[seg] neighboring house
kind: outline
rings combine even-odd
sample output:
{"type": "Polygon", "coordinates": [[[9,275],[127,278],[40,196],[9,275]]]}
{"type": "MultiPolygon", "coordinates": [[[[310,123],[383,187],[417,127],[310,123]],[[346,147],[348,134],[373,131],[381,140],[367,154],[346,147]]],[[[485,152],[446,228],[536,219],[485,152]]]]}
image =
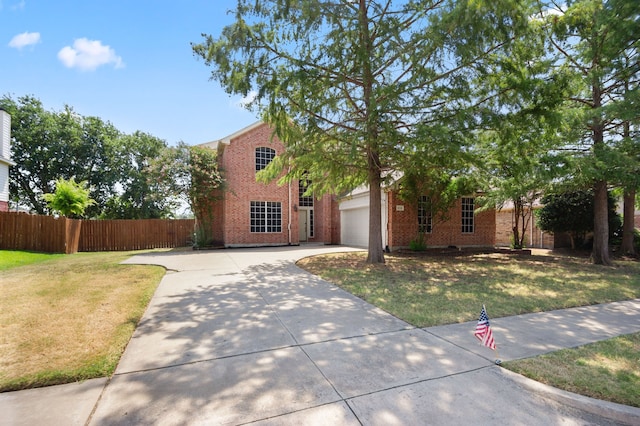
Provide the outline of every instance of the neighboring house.
{"type": "Polygon", "coordinates": [[[11,117],[7,112],[0,108],[0,211],[8,211],[9,191],[9,168],[16,164],[11,161],[10,141],[11,135],[11,117]]]}
{"type": "MultiPolygon", "coordinates": [[[[529,220],[525,235],[524,247],[529,248],[539,248],[552,249],[561,245],[566,245],[568,242],[564,235],[557,238],[552,234],[541,230],[537,227],[536,222],[535,213],[529,220]]],[[[504,207],[496,212],[496,246],[509,247],[512,242],[513,233],[512,229],[517,219],[514,214],[513,203],[507,203],[504,207]]],[[[535,202],[533,206],[534,212],[542,207],[541,203],[535,202]]]]}
{"type": "Polygon", "coordinates": [[[327,244],[339,244],[340,227],[337,201],[329,195],[319,198],[303,196],[305,190],[296,182],[280,186],[275,181],[267,184],[256,182],[256,173],[268,165],[273,158],[284,151],[284,145],[272,134],[272,130],[266,123],[258,122],[220,140],[201,144],[217,151],[219,165],[222,170],[225,181],[226,189],[221,200],[214,201],[214,215],[213,224],[215,240],[226,247],[269,246],[278,245],[295,245],[306,242],[315,242],[327,244]]]}
{"type": "MultiPolygon", "coordinates": [[[[458,199],[446,215],[448,220],[438,222],[427,208],[426,198],[414,204],[407,203],[399,198],[396,189],[382,189],[382,239],[383,247],[391,251],[409,247],[411,242],[417,239],[421,233],[424,237],[424,241],[428,247],[494,247],[496,238],[496,214],[494,210],[476,213],[475,197],[472,195],[458,199]]],[[[340,200],[340,220],[342,227],[341,240],[344,245],[367,246],[368,242],[369,192],[367,188],[359,188],[340,200]]]]}

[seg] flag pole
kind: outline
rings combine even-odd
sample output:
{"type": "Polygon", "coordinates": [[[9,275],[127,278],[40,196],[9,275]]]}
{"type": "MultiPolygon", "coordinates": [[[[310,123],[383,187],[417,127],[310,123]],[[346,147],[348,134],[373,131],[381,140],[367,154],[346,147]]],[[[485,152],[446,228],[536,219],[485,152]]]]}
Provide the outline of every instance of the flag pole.
{"type": "Polygon", "coordinates": [[[502,361],[500,358],[497,347],[497,344],[495,349],[494,349],[496,356],[495,364],[497,365],[501,365],[502,361]]]}
{"type": "Polygon", "coordinates": [[[477,324],[476,329],[474,335],[481,341],[483,345],[493,349],[496,355],[495,364],[499,366],[502,362],[499,356],[499,353],[497,347],[493,338],[493,334],[491,330],[489,319],[487,314],[485,305],[483,303],[480,317],[477,324]]]}

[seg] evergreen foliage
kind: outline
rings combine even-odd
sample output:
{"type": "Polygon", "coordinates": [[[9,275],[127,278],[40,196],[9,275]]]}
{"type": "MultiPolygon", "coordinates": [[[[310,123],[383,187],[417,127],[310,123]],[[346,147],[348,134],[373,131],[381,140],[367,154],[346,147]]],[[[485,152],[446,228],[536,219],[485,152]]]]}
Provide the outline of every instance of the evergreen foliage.
{"type": "Polygon", "coordinates": [[[282,182],[299,179],[306,173],[312,184],[310,190],[316,194],[328,193],[341,194],[367,184],[370,193],[368,263],[383,263],[380,189],[403,175],[413,175],[423,180],[435,176],[462,176],[470,169],[467,152],[472,133],[478,126],[476,110],[486,99],[477,95],[473,84],[482,74],[491,55],[506,51],[529,25],[529,1],[485,0],[442,1],[416,0],[395,3],[390,0],[334,0],[270,1],[238,0],[233,24],[227,26],[217,36],[205,35],[203,42],[193,45],[194,52],[212,68],[211,76],[229,93],[254,96],[249,106],[259,112],[286,145],[285,153],[277,157],[261,175],[266,179],[273,179],[285,172],[282,182]]]}
{"type": "MultiPolygon", "coordinates": [[[[537,211],[537,224],[540,229],[546,232],[555,233],[567,232],[571,237],[572,249],[585,243],[587,234],[594,231],[594,214],[595,216],[593,190],[576,190],[557,194],[548,194],[542,198],[543,207],[537,211]]],[[[608,228],[611,236],[614,236],[621,226],[621,220],[616,211],[615,199],[609,194],[608,199],[608,228]]]]}

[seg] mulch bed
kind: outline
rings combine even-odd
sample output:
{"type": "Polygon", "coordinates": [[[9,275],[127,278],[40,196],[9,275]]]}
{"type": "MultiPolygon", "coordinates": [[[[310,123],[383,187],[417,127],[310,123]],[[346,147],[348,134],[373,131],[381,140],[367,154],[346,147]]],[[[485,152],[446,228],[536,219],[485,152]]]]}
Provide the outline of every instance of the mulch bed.
{"type": "Polygon", "coordinates": [[[530,256],[532,252],[528,249],[493,248],[471,247],[473,248],[444,247],[446,248],[431,248],[421,251],[415,251],[408,249],[400,249],[394,252],[399,255],[408,256],[441,256],[462,257],[481,254],[500,254],[520,256],[530,256]]]}

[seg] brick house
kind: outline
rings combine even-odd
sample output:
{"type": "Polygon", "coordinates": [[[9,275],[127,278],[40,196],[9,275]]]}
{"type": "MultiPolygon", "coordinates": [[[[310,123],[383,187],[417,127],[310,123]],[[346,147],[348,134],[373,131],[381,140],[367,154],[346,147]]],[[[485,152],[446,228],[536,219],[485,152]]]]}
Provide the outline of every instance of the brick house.
{"type": "MultiPolygon", "coordinates": [[[[424,242],[430,247],[494,247],[496,238],[496,213],[493,209],[475,214],[475,197],[471,195],[458,199],[446,214],[447,220],[437,221],[428,209],[426,197],[414,205],[399,198],[397,191],[392,188],[382,189],[382,242],[384,247],[391,251],[409,247],[412,240],[416,240],[421,233],[424,237],[424,242]]],[[[340,219],[342,227],[341,242],[347,245],[366,246],[368,239],[369,190],[365,188],[359,188],[340,200],[340,219]]]]}
{"type": "Polygon", "coordinates": [[[266,123],[258,122],[220,140],[201,144],[206,147],[217,150],[218,160],[224,176],[227,188],[221,199],[214,202],[213,238],[226,247],[294,245],[307,242],[314,242],[328,244],[338,244],[340,228],[337,200],[329,195],[320,198],[303,196],[305,189],[297,182],[286,185],[278,185],[276,181],[265,184],[256,181],[256,173],[265,167],[276,156],[284,151],[284,145],[272,134],[272,130],[266,123]]]}
{"type": "MultiPolygon", "coordinates": [[[[265,167],[274,157],[283,152],[285,146],[273,134],[267,123],[258,122],[222,139],[200,145],[217,150],[219,164],[224,173],[227,189],[222,199],[214,202],[214,239],[227,247],[293,245],[308,242],[366,247],[368,243],[369,193],[367,188],[358,188],[340,199],[330,196],[318,198],[303,196],[304,190],[297,181],[280,187],[275,181],[267,184],[256,182],[256,172],[265,167]]],[[[392,250],[408,247],[421,233],[428,247],[489,247],[510,245],[514,218],[512,209],[507,206],[499,211],[492,209],[476,213],[475,194],[470,194],[457,200],[447,214],[447,220],[439,221],[432,217],[425,204],[412,205],[400,199],[393,187],[382,190],[382,246],[392,250]]],[[[554,236],[540,231],[532,220],[527,230],[526,247],[554,248],[559,243],[554,236]]]]}
{"type": "MultiPolygon", "coordinates": [[[[539,248],[552,249],[556,247],[562,246],[565,240],[562,236],[558,237],[539,229],[536,223],[535,217],[531,217],[529,221],[525,234],[524,246],[530,248],[539,248]]],[[[513,233],[512,229],[516,220],[514,213],[514,209],[512,204],[508,204],[496,212],[496,246],[508,247],[510,246],[513,233]]],[[[532,209],[536,210],[542,207],[540,203],[535,203],[532,209]]]]}
{"type": "Polygon", "coordinates": [[[7,112],[0,108],[0,211],[8,211],[9,189],[9,168],[15,164],[11,159],[10,145],[11,125],[11,117],[7,112]]]}
{"type": "Polygon", "coordinates": [[[459,198],[449,210],[446,215],[447,219],[443,221],[437,221],[426,208],[426,200],[424,199],[415,206],[409,205],[398,198],[397,192],[392,191],[388,193],[389,239],[389,247],[392,251],[396,247],[407,247],[419,234],[423,234],[426,245],[432,247],[446,247],[450,246],[463,247],[491,247],[495,246],[496,228],[495,211],[491,210],[475,213],[476,206],[474,195],[459,198]]]}

